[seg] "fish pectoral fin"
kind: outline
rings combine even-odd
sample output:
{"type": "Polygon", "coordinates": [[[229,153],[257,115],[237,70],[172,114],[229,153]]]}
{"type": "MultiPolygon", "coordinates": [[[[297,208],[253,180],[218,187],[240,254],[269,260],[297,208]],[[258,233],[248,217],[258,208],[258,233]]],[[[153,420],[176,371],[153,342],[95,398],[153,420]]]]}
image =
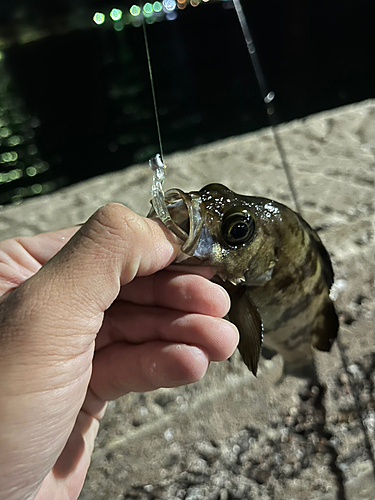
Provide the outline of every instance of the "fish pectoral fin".
{"type": "Polygon", "coordinates": [[[337,336],[339,327],[339,322],[334,305],[331,300],[327,297],[327,299],[322,310],[317,318],[316,325],[312,333],[312,345],[319,350],[324,351],[330,351],[333,343],[337,336]]]}
{"type": "Polygon", "coordinates": [[[228,315],[231,322],[235,324],[239,331],[240,335],[240,339],[238,347],[244,362],[251,371],[256,376],[261,349],[263,338],[263,324],[259,313],[257,309],[246,290],[246,287],[239,287],[231,297],[232,304],[228,315]]]}

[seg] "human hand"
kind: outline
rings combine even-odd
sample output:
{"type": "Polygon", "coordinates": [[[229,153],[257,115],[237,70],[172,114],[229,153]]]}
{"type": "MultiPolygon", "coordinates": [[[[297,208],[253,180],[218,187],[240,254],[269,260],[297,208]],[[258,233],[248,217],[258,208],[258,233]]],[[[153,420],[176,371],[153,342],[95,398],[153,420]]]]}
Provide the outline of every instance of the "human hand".
{"type": "Polygon", "coordinates": [[[17,238],[0,243],[0,500],[47,499],[76,499],[82,489],[100,420],[104,413],[107,401],[132,391],[146,391],[161,387],[170,387],[194,382],[203,376],[210,361],[224,360],[232,354],[238,342],[238,333],[233,325],[222,319],[229,309],[229,298],[224,289],[200,276],[165,269],[179,253],[180,246],[174,236],[159,222],[138,216],[122,205],[112,204],[101,209],[83,226],[25,238],[17,238]]]}

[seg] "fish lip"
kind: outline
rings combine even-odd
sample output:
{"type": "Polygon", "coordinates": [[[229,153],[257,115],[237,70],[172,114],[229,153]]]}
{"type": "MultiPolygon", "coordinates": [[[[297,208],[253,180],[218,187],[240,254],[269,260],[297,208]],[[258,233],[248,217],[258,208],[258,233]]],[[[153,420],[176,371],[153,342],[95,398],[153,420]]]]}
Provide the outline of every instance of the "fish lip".
{"type": "MultiPolygon", "coordinates": [[[[203,226],[203,219],[201,211],[201,198],[199,194],[195,193],[186,193],[178,188],[168,190],[165,194],[165,200],[168,206],[174,205],[175,207],[180,208],[181,206],[180,201],[184,204],[187,210],[187,214],[189,219],[189,231],[186,235],[187,237],[182,246],[181,249],[184,255],[189,257],[193,255],[199,239],[201,230],[203,226]]],[[[179,258],[178,261],[183,261],[184,259],[179,258]]],[[[170,212],[170,214],[173,220],[173,217],[170,212]]],[[[177,226],[181,227],[175,222],[177,226]]],[[[169,206],[168,209],[170,211],[169,206]]]]}

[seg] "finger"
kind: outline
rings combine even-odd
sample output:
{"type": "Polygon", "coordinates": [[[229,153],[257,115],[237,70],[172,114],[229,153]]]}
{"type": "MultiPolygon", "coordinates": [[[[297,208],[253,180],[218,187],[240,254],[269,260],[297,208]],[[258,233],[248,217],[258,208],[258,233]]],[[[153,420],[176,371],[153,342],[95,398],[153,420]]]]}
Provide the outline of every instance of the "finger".
{"type": "Polygon", "coordinates": [[[80,228],[80,226],[75,226],[51,232],[44,233],[28,237],[19,237],[12,240],[6,240],[9,241],[15,241],[34,259],[40,264],[43,265],[59,251],[80,228]]]}
{"type": "Polygon", "coordinates": [[[189,274],[193,274],[200,275],[208,279],[211,279],[214,275],[215,274],[213,270],[209,267],[203,266],[197,267],[199,266],[185,266],[182,264],[176,264],[172,263],[171,265],[166,268],[166,271],[169,271],[189,274]]]}
{"type": "Polygon", "coordinates": [[[91,383],[93,390],[98,397],[105,401],[115,399],[131,391],[140,392],[149,391],[161,387],[174,387],[195,382],[204,376],[209,363],[208,356],[200,349],[194,346],[156,341],[143,345],[131,345],[124,343],[113,344],[100,351],[95,355],[91,383]]]}
{"type": "Polygon", "coordinates": [[[30,237],[22,237],[10,239],[0,242],[0,296],[18,286],[38,271],[42,265],[56,253],[70,238],[79,228],[76,227],[30,237]]]}
{"type": "Polygon", "coordinates": [[[191,313],[183,313],[173,310],[154,307],[148,307],[118,302],[108,312],[104,323],[96,341],[96,350],[101,349],[109,344],[124,341],[129,343],[138,344],[158,340],[196,345],[202,347],[208,354],[211,360],[217,361],[225,359],[233,353],[238,343],[238,331],[233,324],[220,318],[191,313]]]}
{"type": "Polygon", "coordinates": [[[65,295],[71,301],[72,291],[79,290],[81,296],[77,298],[76,307],[88,308],[91,315],[93,309],[102,311],[106,310],[117,296],[120,290],[120,286],[129,282],[136,276],[141,276],[151,274],[169,265],[180,251],[180,245],[177,239],[162,223],[142,217],[120,204],[109,204],[96,212],[79,230],[62,250],[41,269],[40,273],[43,277],[51,272],[58,271],[56,285],[59,289],[58,296],[65,295]]]}
{"type": "Polygon", "coordinates": [[[138,278],[122,288],[119,295],[120,299],[136,304],[158,306],[189,312],[205,314],[217,317],[223,317],[228,313],[230,306],[230,301],[229,296],[223,287],[211,282],[201,276],[175,272],[161,271],[153,275],[138,278]]]}
{"type": "Polygon", "coordinates": [[[141,217],[120,204],[110,204],[97,211],[74,235],[63,248],[34,275],[11,293],[15,296],[7,300],[13,315],[25,323],[22,328],[29,331],[28,340],[41,344],[40,340],[48,331],[49,342],[42,341],[46,351],[51,349],[51,342],[66,352],[68,343],[70,349],[88,350],[101,326],[104,311],[108,308],[118,295],[121,285],[130,281],[137,275],[151,274],[169,265],[180,251],[180,245],[176,237],[164,226],[155,221],[141,217]]]}

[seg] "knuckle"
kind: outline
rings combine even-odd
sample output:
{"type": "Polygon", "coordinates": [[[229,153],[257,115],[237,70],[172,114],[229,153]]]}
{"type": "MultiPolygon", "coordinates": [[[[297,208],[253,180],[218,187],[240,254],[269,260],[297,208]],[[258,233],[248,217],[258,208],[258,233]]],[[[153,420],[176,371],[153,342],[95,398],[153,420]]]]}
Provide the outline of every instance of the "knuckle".
{"type": "Polygon", "coordinates": [[[94,215],[93,219],[106,231],[112,233],[121,234],[125,230],[133,227],[133,222],[135,218],[135,214],[124,206],[120,204],[116,203],[109,203],[98,210],[94,215]]]}
{"type": "Polygon", "coordinates": [[[145,224],[142,218],[126,207],[118,203],[110,203],[97,210],[97,211],[88,222],[87,227],[83,229],[84,234],[97,242],[101,243],[103,239],[107,240],[110,236],[112,244],[116,244],[116,241],[123,246],[128,241],[132,241],[136,237],[144,232],[145,228],[145,224]]]}

